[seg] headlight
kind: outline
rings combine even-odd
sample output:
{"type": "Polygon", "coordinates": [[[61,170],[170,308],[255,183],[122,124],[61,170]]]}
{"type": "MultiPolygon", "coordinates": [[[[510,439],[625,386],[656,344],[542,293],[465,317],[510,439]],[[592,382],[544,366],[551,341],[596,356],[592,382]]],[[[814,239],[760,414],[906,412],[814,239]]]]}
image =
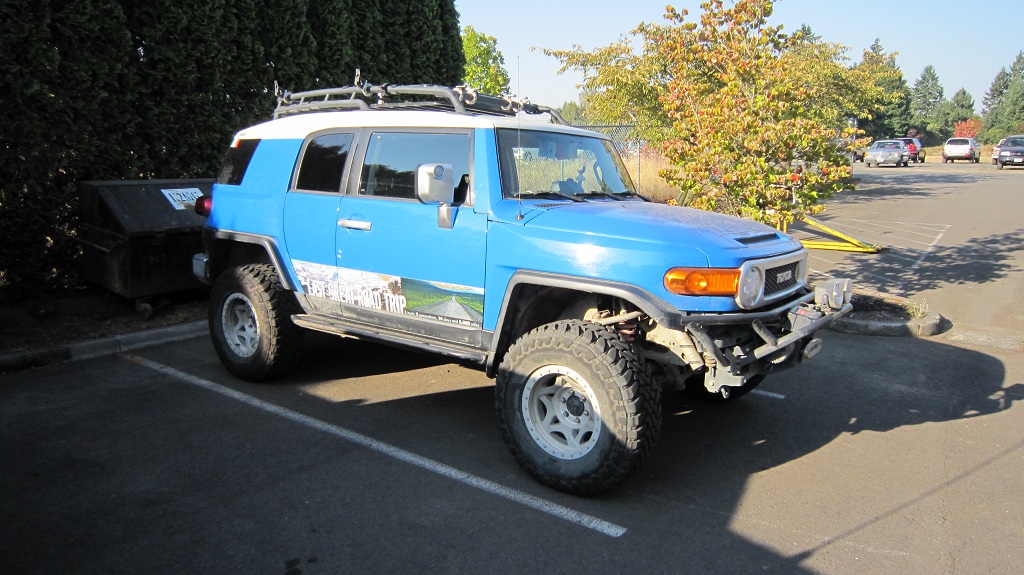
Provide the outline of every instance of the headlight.
{"type": "Polygon", "coordinates": [[[743,308],[748,308],[752,307],[761,299],[764,282],[763,271],[757,267],[752,267],[747,269],[740,279],[739,290],[737,294],[737,303],[743,308]]]}

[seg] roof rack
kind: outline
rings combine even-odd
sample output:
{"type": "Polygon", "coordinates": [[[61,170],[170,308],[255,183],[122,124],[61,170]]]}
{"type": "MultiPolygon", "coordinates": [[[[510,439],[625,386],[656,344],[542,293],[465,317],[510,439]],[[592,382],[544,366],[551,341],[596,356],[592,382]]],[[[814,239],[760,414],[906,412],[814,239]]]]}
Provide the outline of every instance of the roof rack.
{"type": "Polygon", "coordinates": [[[531,114],[549,114],[555,123],[569,125],[555,109],[506,96],[493,96],[478,93],[475,89],[465,86],[452,88],[436,85],[373,85],[367,82],[361,83],[357,69],[356,85],[300,92],[281,91],[275,86],[277,105],[273,115],[274,119],[288,115],[335,110],[405,109],[454,111],[461,114],[478,113],[491,115],[514,116],[519,112],[531,114]],[[398,99],[402,96],[418,96],[422,99],[398,99]]]}

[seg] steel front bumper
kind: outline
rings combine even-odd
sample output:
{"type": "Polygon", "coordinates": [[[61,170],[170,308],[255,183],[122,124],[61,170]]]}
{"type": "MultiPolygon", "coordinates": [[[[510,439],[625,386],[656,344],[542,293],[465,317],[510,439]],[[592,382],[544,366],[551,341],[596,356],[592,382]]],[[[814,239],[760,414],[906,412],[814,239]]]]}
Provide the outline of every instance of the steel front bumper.
{"type": "Polygon", "coordinates": [[[648,340],[673,351],[680,360],[673,363],[687,366],[696,373],[705,373],[705,386],[714,393],[722,386],[740,386],[753,376],[787,368],[811,358],[821,349],[823,343],[812,335],[852,311],[852,286],[849,280],[842,279],[823,282],[810,292],[765,311],[723,314],[688,314],[680,318],[679,330],[652,330],[647,334],[648,340]]]}

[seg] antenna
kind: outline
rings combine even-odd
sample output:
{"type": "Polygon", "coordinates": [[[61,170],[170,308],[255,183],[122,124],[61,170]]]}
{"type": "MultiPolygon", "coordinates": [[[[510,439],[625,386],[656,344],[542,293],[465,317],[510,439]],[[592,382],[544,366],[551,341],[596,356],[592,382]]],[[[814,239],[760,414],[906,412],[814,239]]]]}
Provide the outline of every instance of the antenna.
{"type": "MultiPolygon", "coordinates": [[[[518,202],[518,212],[516,217],[516,221],[520,221],[524,218],[522,211],[522,197],[521,190],[517,190],[516,194],[518,202]]],[[[521,150],[521,124],[522,120],[518,113],[516,114],[517,122],[517,145],[521,150]]],[[[517,92],[521,93],[520,57],[517,55],[516,59],[517,61],[517,79],[517,92]]],[[[519,178],[516,178],[517,185],[519,185],[519,178]]],[[[515,159],[513,157],[513,163],[515,163],[515,159]]]]}

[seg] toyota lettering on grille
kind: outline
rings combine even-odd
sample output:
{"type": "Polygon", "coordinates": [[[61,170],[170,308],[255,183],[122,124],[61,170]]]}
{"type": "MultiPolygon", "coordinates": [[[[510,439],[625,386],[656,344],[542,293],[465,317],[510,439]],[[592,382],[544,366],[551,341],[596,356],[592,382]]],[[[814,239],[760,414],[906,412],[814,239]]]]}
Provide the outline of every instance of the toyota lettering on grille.
{"type": "Polygon", "coordinates": [[[776,275],[776,282],[780,284],[793,280],[793,274],[792,270],[787,270],[782,272],[781,272],[776,275]]]}

